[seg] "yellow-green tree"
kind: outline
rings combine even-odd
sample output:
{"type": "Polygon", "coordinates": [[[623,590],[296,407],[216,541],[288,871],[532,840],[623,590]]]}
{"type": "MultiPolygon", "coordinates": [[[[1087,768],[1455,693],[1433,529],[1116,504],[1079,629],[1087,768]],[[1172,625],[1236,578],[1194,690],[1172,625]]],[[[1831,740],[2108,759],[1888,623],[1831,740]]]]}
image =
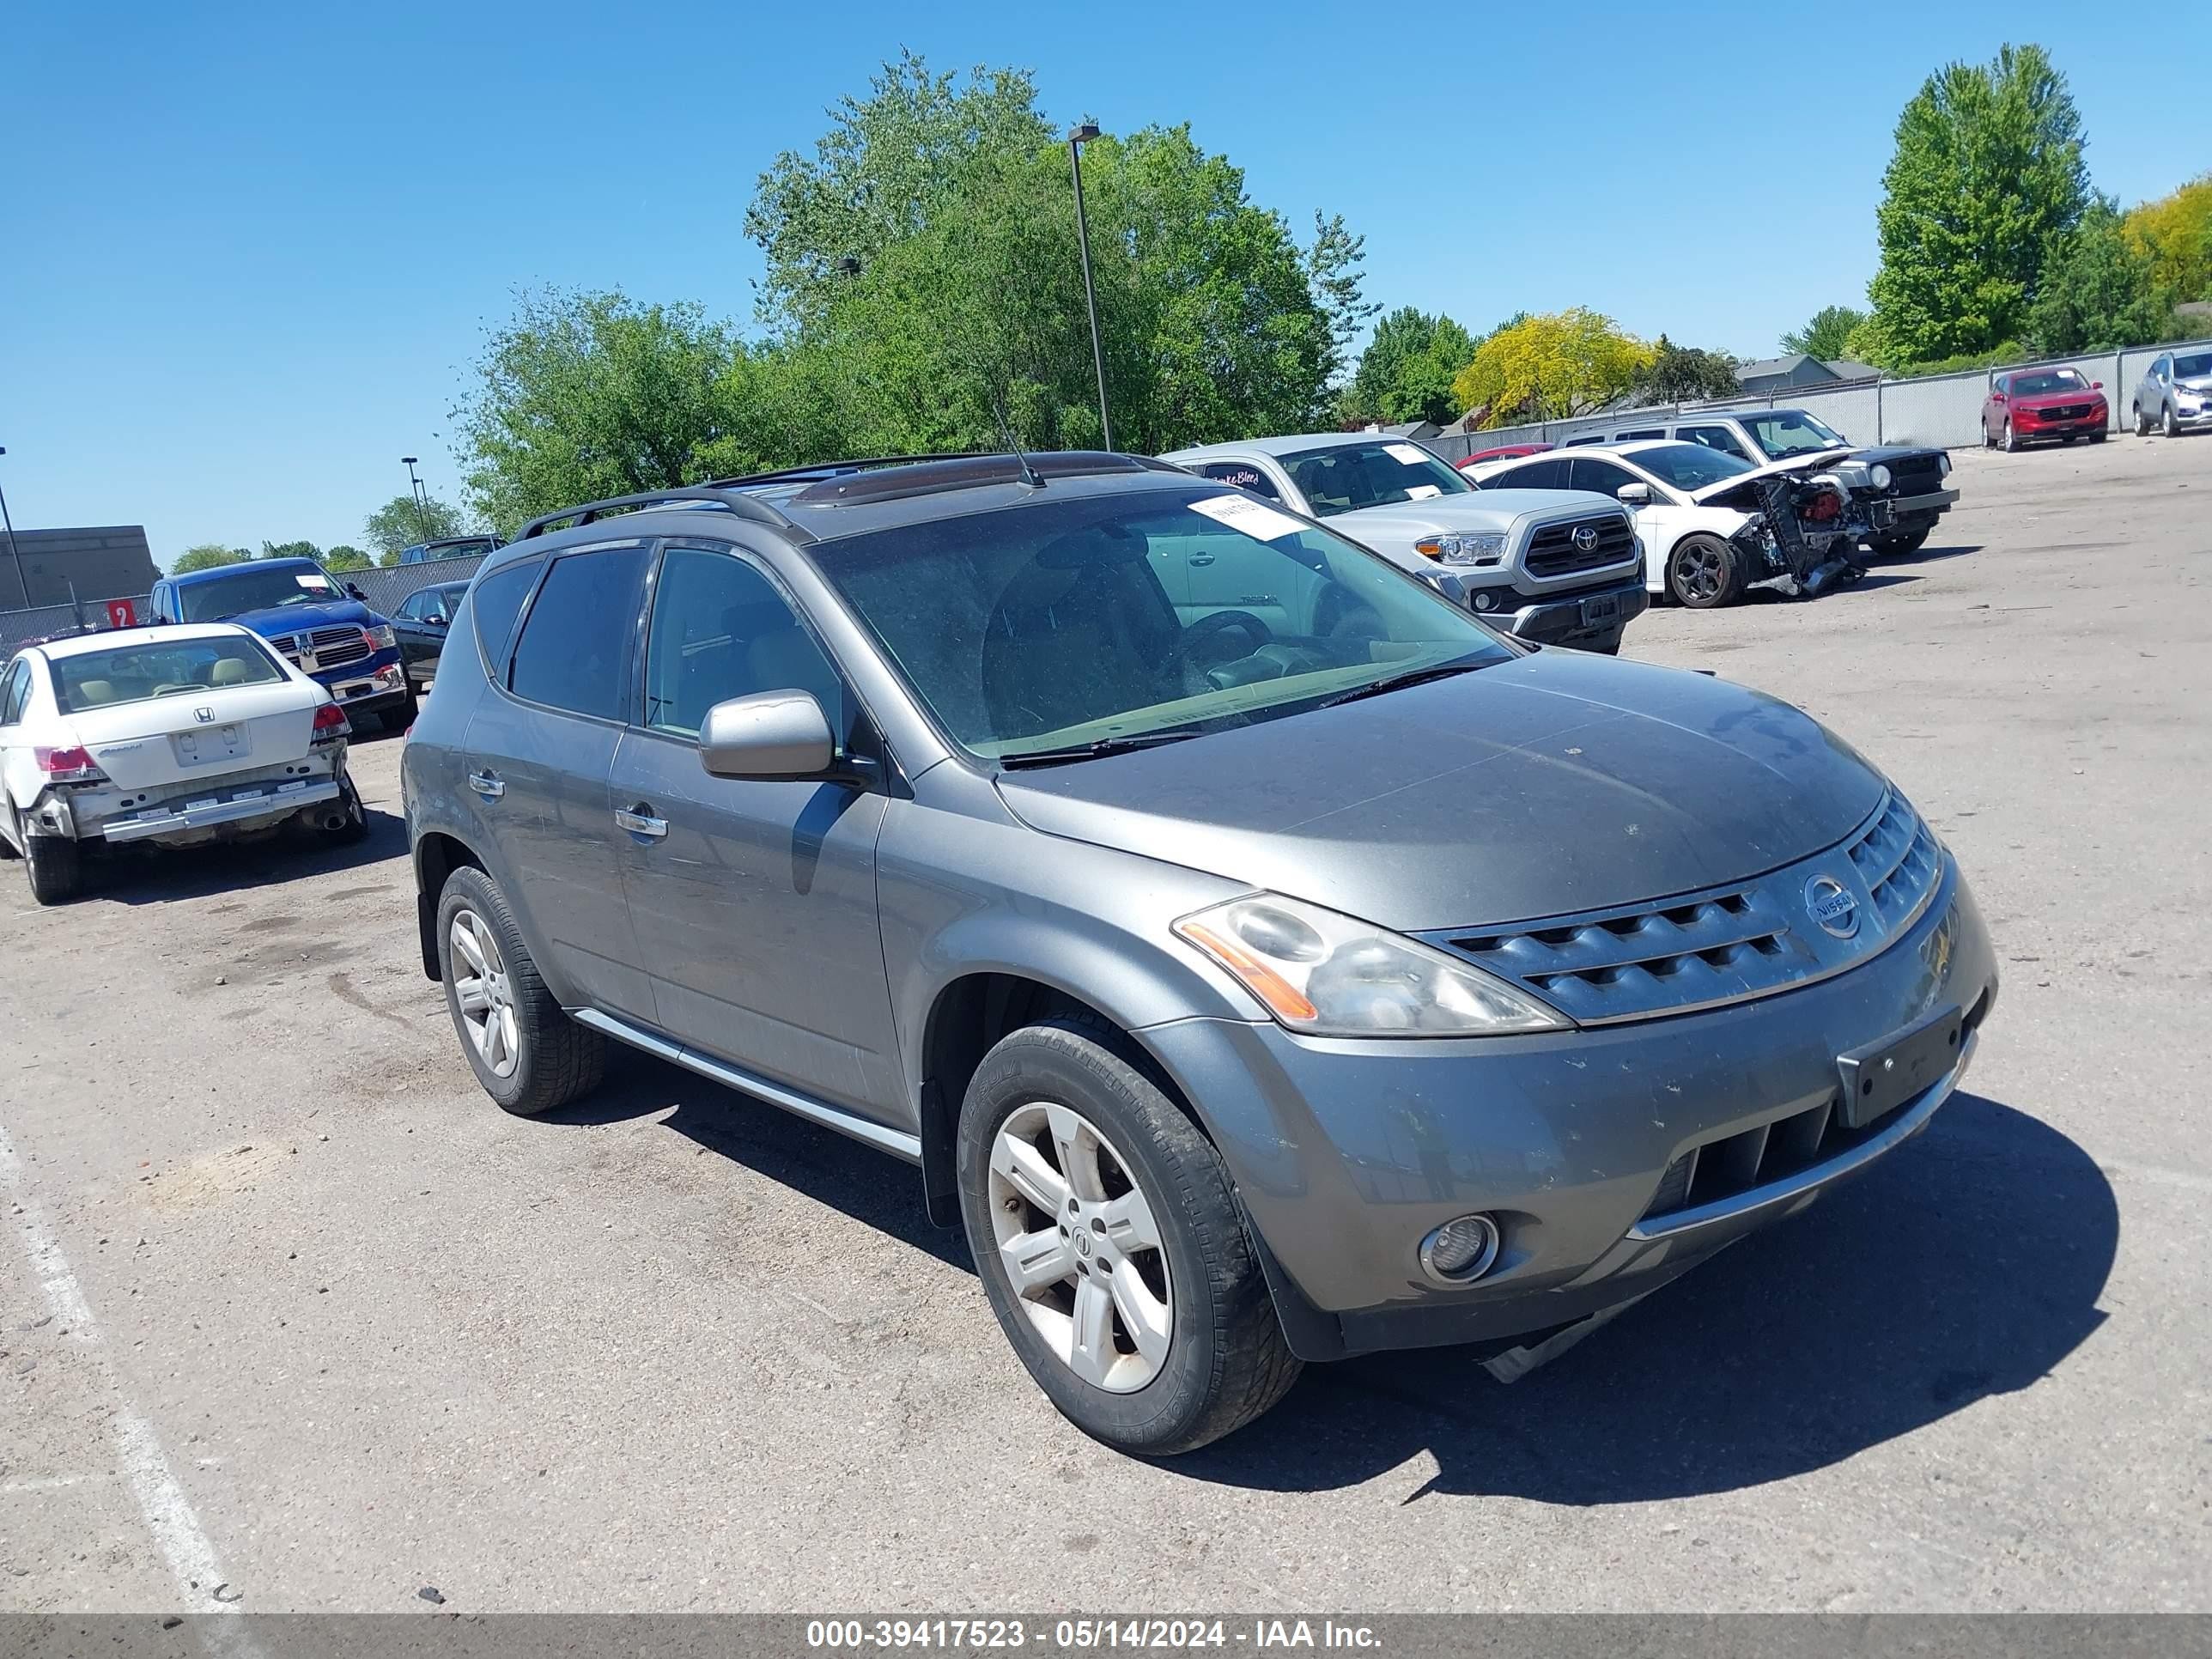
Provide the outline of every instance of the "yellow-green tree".
{"type": "Polygon", "coordinates": [[[1653,348],[1619,328],[1610,318],[1581,307],[1559,313],[1527,317],[1493,333],[1477,348],[1472,362],[1455,377],[1451,389],[1463,409],[1484,410],[1480,425],[1495,427],[1524,420],[1570,418],[1601,407],[1626,392],[1654,360],[1653,348]]]}
{"type": "Polygon", "coordinates": [[[2212,300],[2212,173],[2207,173],[2163,198],[2141,204],[2124,216],[2121,230],[2132,247],[2150,258],[2154,284],[2183,301],[2212,300]]]}

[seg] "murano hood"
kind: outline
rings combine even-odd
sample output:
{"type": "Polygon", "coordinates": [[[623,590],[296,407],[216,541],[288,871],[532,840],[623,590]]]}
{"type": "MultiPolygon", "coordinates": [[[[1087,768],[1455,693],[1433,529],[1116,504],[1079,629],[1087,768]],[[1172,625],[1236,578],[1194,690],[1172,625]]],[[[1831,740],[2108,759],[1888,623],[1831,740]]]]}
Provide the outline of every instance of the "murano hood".
{"type": "Polygon", "coordinates": [[[999,787],[1012,811],[1042,832],[1117,848],[1307,900],[1407,932],[1523,921],[1668,896],[1744,878],[1835,846],[1875,811],[1884,781],[1856,752],[1800,711],[1770,696],[1701,675],[1559,650],[1543,650],[1468,674],[1193,740],[1056,768],[1002,775],[999,787]]]}

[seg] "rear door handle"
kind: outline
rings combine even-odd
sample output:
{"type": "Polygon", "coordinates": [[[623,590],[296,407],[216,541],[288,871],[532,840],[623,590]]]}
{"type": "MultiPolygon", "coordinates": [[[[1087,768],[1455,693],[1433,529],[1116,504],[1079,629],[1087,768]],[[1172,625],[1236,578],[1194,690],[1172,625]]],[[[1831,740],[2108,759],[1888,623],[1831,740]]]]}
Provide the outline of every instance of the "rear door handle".
{"type": "Polygon", "coordinates": [[[487,769],[470,774],[467,780],[469,787],[486,800],[496,799],[504,795],[506,787],[503,781],[487,769]]]}
{"type": "Polygon", "coordinates": [[[639,810],[617,809],[613,815],[617,825],[629,834],[653,839],[664,838],[669,828],[665,820],[649,814],[641,803],[639,810]]]}
{"type": "Polygon", "coordinates": [[[1209,566],[1215,562],[1217,556],[1208,553],[1197,553],[1188,556],[1188,562],[1193,566],[1209,566]]]}

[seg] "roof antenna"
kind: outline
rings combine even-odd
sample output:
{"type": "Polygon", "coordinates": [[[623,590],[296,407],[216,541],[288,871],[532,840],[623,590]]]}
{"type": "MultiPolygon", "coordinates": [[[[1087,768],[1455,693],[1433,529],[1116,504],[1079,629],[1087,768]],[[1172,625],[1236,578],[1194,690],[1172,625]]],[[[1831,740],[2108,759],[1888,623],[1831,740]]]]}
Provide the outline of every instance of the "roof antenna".
{"type": "Polygon", "coordinates": [[[992,393],[992,410],[1002,439],[1018,462],[1024,484],[1034,489],[1045,489],[1045,481],[1035,470],[1014,434],[1007,420],[1002,398],[994,388],[992,393]]]}

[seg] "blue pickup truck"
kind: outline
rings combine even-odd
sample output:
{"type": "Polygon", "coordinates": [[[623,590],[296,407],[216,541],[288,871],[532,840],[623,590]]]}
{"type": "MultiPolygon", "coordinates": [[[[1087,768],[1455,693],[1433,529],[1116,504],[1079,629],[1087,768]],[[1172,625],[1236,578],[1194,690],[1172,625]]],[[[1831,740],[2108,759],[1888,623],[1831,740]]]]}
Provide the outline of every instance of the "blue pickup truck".
{"type": "Polygon", "coordinates": [[[312,559],[256,560],[161,579],[149,599],[155,624],[229,621],[260,635],[327,690],[356,726],[362,714],[376,714],[388,728],[401,729],[413,721],[416,696],[404,673],[392,623],[312,559]]]}

